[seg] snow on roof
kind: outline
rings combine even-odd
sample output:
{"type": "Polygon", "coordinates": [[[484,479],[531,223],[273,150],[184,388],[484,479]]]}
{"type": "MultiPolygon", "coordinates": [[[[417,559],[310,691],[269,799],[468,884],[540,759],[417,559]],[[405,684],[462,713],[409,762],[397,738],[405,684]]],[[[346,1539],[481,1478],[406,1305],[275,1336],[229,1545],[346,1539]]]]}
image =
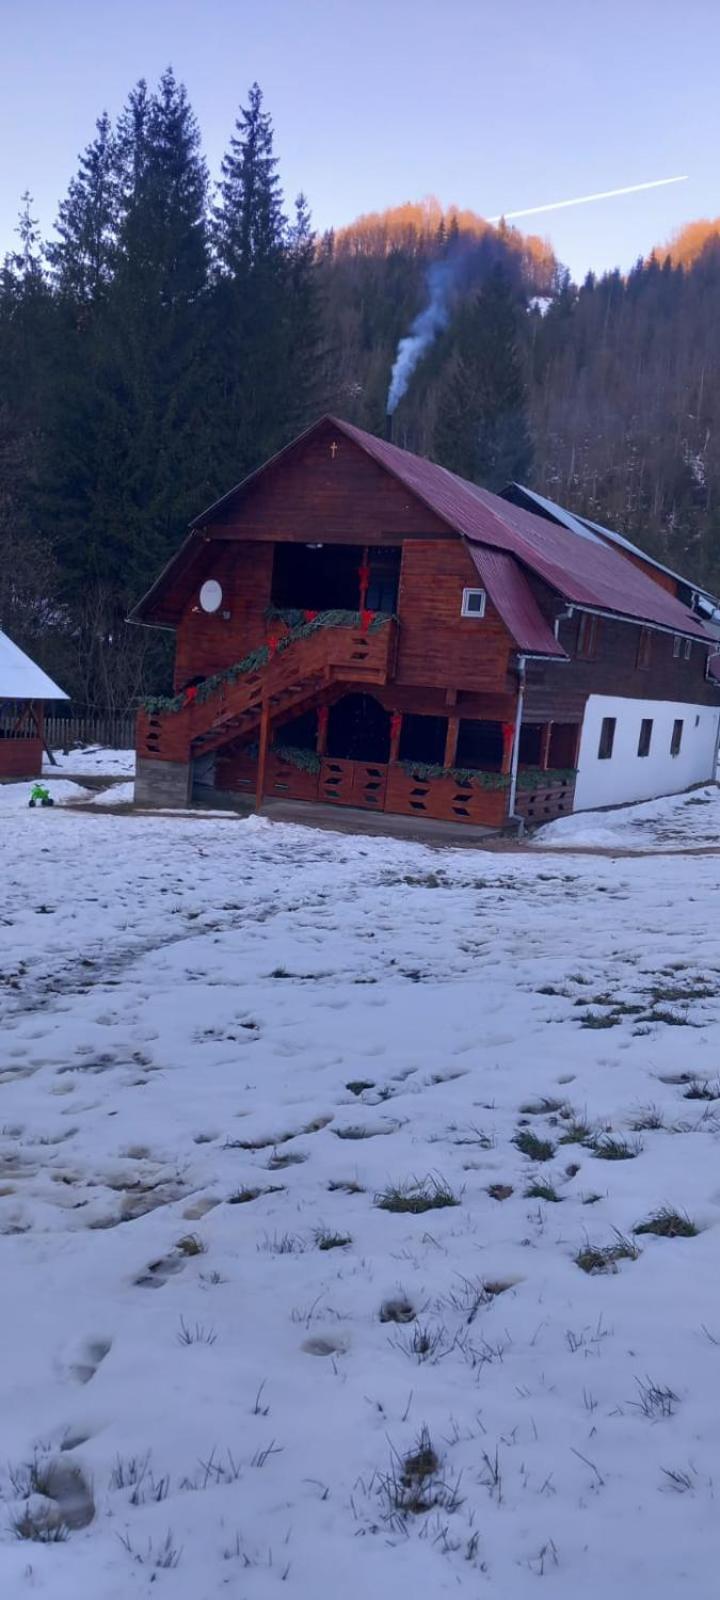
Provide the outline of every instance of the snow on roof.
{"type": "Polygon", "coordinates": [[[0,699],[19,700],[41,700],[70,698],[0,629],[0,699]]]}
{"type": "Polygon", "coordinates": [[[580,535],[600,543],[609,542],[639,558],[648,565],[665,574],[694,592],[705,604],[697,607],[707,614],[714,614],[717,607],[717,597],[691,580],[669,568],[621,534],[584,516],[570,512],[564,507],[524,485],[518,483],[509,486],[509,489],[516,489],[526,498],[543,509],[549,516],[558,520],[565,526],[580,535]]]}

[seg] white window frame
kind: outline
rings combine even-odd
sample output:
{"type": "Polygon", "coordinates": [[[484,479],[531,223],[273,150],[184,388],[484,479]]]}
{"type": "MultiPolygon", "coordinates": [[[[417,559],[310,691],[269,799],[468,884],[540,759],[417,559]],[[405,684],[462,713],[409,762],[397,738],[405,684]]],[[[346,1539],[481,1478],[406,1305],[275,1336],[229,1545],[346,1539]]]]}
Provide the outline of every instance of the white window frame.
{"type": "Polygon", "coordinates": [[[461,616],[477,620],[481,619],[485,616],[486,606],[486,592],[483,588],[465,587],[462,595],[461,616]],[[470,596],[482,596],[481,609],[470,609],[469,604],[470,596]]]}
{"type": "Polygon", "coordinates": [[[684,642],[684,658],[687,662],[691,659],[693,642],[690,638],[686,638],[684,642]]]}
{"type": "Polygon", "coordinates": [[[678,659],[681,657],[683,641],[682,636],[675,634],[673,637],[673,658],[678,659]]]}

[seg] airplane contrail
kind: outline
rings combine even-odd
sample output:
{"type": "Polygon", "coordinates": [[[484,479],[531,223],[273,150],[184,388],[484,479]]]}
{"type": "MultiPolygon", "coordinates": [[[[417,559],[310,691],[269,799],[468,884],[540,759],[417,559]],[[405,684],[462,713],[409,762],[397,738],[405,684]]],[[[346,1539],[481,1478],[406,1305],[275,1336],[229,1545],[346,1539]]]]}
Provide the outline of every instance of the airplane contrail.
{"type": "Polygon", "coordinates": [[[687,175],[682,175],[591,194],[584,196],[534,207],[511,211],[486,219],[489,223],[496,224],[503,220],[510,220],[602,200],[639,192],[689,180],[687,175]]]}

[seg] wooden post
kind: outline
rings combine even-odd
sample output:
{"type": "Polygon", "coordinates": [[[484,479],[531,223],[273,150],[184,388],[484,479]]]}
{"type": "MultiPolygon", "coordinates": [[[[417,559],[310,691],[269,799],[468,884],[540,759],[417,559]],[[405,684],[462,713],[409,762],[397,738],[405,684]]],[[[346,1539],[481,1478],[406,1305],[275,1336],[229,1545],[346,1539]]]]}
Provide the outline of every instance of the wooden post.
{"type": "Polygon", "coordinates": [[[263,699],[260,726],[257,782],[256,803],[256,811],[261,812],[265,781],[267,757],[269,722],[269,702],[266,694],[263,699]]]}
{"type": "Polygon", "coordinates": [[[540,757],[539,764],[542,770],[547,771],[549,764],[550,743],[553,725],[551,721],[543,725],[540,741],[540,757]]]}
{"type": "Polygon", "coordinates": [[[321,757],[325,755],[327,750],[327,740],[329,709],[329,706],[321,706],[317,712],[316,753],[321,757]]]}
{"type": "Polygon", "coordinates": [[[459,718],[455,716],[450,716],[448,720],[446,740],[443,763],[446,768],[451,768],[455,765],[459,728],[459,718]]]}
{"type": "Polygon", "coordinates": [[[401,713],[396,711],[391,714],[390,728],[389,763],[397,762],[398,758],[403,718],[401,713]]]}

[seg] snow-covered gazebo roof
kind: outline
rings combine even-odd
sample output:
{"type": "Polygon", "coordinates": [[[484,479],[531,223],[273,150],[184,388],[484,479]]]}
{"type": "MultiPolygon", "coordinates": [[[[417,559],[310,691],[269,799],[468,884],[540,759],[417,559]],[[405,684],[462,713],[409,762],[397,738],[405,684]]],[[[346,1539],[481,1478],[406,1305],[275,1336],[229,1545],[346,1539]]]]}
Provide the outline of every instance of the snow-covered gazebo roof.
{"type": "Polygon", "coordinates": [[[36,664],[0,629],[0,699],[19,700],[65,700],[69,698],[40,667],[36,664]]]}

